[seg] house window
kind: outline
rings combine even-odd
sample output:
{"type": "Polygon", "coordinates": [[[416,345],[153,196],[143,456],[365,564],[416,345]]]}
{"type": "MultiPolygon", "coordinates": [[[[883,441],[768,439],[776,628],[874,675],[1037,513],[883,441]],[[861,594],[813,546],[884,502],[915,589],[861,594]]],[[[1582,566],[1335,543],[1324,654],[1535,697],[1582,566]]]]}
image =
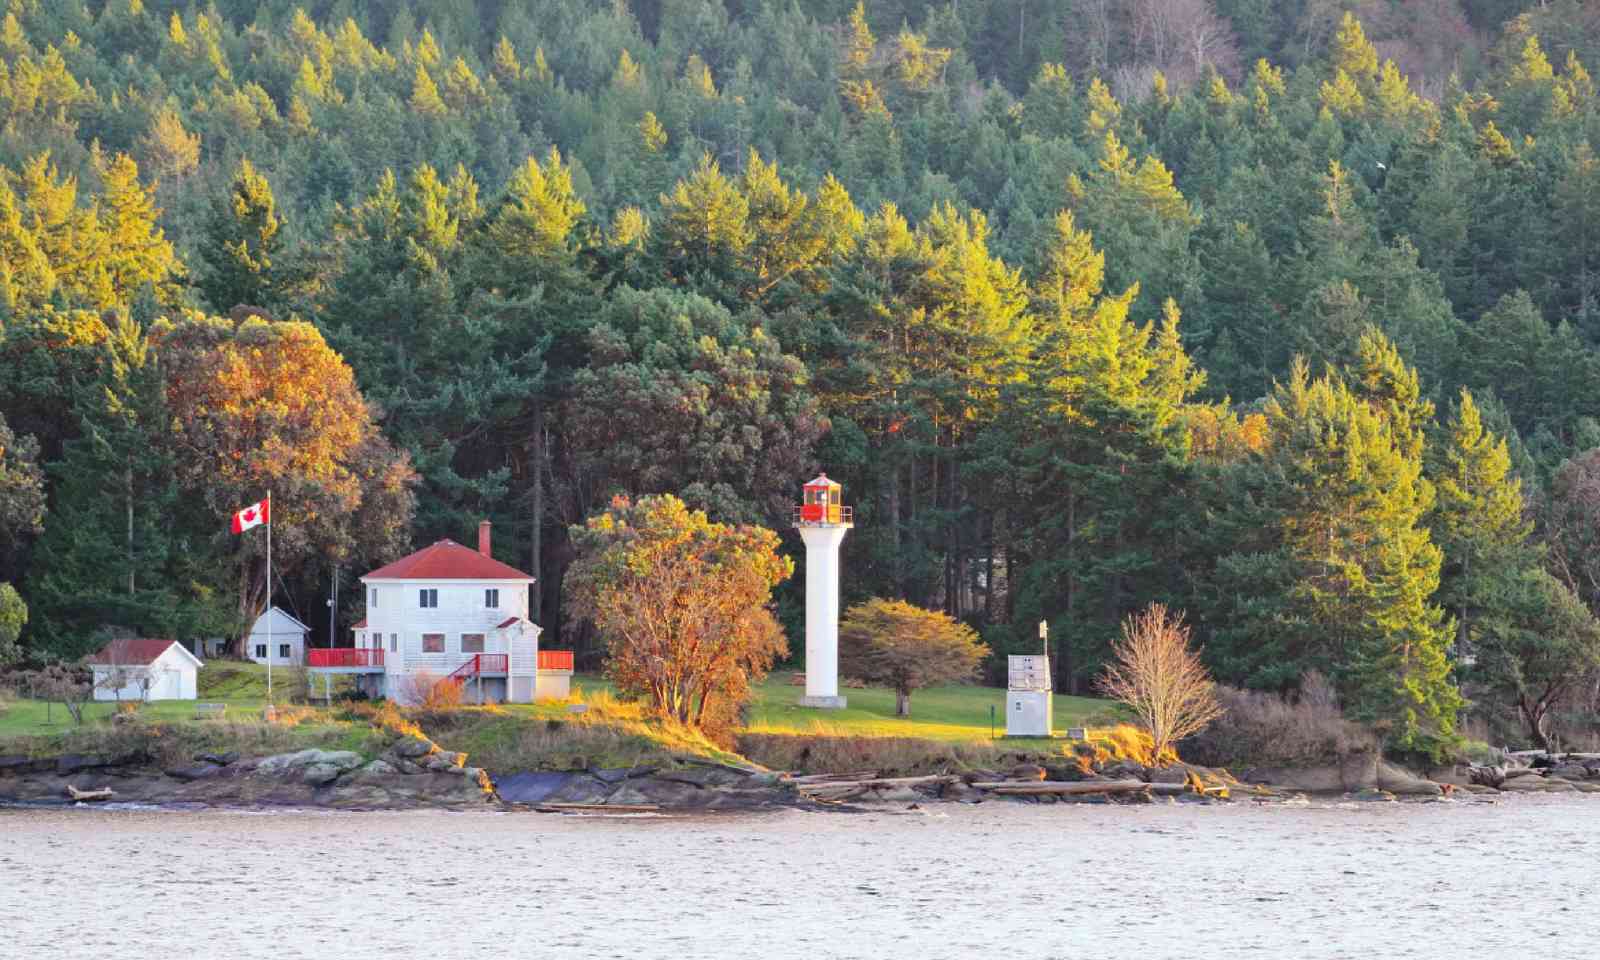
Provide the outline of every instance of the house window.
{"type": "Polygon", "coordinates": [[[378,606],[378,588],[371,588],[369,592],[370,593],[369,606],[375,608],[378,606]]]}
{"type": "Polygon", "coordinates": [[[419,606],[422,608],[437,608],[438,604],[438,593],[437,589],[421,589],[419,592],[419,606]]]}
{"type": "Polygon", "coordinates": [[[279,644],[278,653],[279,658],[288,661],[291,656],[291,645],[286,643],[287,644],[279,644]]]}
{"type": "Polygon", "coordinates": [[[461,637],[461,643],[460,652],[465,653],[480,653],[484,652],[485,638],[483,634],[463,634],[461,637]]]}
{"type": "Polygon", "coordinates": [[[427,653],[443,653],[445,649],[445,634],[422,634],[422,652],[427,653]]]}
{"type": "Polygon", "coordinates": [[[498,589],[485,589],[485,607],[489,609],[499,609],[499,593],[498,589]]]}
{"type": "MultiPolygon", "coordinates": [[[[394,633],[390,633],[390,652],[398,652],[398,634],[394,633]]],[[[379,639],[381,644],[381,634],[378,634],[379,639]]]]}
{"type": "Polygon", "coordinates": [[[265,660],[267,656],[267,644],[256,644],[254,658],[261,660],[265,660]]]}

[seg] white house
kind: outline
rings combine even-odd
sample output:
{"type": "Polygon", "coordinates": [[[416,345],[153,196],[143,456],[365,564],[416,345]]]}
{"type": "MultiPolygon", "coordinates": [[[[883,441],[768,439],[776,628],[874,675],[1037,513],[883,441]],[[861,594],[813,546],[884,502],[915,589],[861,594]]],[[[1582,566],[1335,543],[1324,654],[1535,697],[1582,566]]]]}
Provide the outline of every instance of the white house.
{"type": "Polygon", "coordinates": [[[307,663],[314,673],[354,673],[363,691],[402,703],[417,703],[439,682],[459,683],[467,702],[531,702],[537,698],[566,697],[572,671],[571,652],[538,650],[541,628],[529,620],[528,597],[532,576],[491,558],[489,522],[480,523],[477,551],[444,539],[362,577],[367,615],[354,626],[354,647],[310,650],[307,663]]]}
{"type": "Polygon", "coordinates": [[[256,620],[246,640],[245,653],[248,658],[257,663],[266,664],[269,658],[274,666],[298,666],[304,663],[307,636],[311,629],[276,606],[272,606],[256,620]]]}
{"type": "Polygon", "coordinates": [[[176,641],[166,639],[126,638],[114,640],[88,659],[93,675],[93,698],[100,701],[121,700],[131,701],[194,700],[197,695],[197,672],[203,663],[176,641]]]}

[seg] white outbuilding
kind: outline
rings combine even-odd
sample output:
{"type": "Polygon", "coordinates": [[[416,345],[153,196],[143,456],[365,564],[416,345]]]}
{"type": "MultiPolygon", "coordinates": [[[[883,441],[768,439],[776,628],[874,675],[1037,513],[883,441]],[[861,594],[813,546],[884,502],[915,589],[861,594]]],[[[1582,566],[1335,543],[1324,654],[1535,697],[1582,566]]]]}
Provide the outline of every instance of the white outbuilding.
{"type": "Polygon", "coordinates": [[[273,666],[302,666],[305,659],[306,641],[310,628],[276,606],[272,606],[257,619],[246,639],[245,655],[255,663],[266,664],[270,661],[273,666]]]}
{"type": "Polygon", "coordinates": [[[203,663],[175,640],[142,638],[115,639],[87,660],[93,673],[94,699],[101,701],[123,700],[128,701],[193,700],[197,698],[197,672],[203,663]]]}

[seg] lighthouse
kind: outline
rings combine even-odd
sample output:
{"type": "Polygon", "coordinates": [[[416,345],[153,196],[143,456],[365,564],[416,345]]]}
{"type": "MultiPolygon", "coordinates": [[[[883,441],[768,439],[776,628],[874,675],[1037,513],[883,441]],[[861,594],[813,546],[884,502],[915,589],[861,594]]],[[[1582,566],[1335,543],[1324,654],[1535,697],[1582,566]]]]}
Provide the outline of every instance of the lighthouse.
{"type": "Polygon", "coordinates": [[[806,544],[806,674],[805,694],[799,701],[800,706],[838,710],[846,706],[846,699],[838,691],[838,634],[840,571],[839,550],[844,536],[853,526],[852,508],[841,504],[841,485],[822,474],[804,485],[802,502],[794,511],[795,525],[806,544]]]}

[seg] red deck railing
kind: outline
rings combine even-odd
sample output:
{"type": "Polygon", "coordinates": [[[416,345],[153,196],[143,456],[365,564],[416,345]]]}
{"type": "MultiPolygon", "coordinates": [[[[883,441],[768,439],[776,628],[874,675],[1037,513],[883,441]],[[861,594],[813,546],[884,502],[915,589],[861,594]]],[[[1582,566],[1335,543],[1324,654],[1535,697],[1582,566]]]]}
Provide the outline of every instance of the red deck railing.
{"type": "Polygon", "coordinates": [[[309,667],[343,668],[382,667],[384,663],[384,650],[371,648],[340,648],[318,649],[314,648],[307,651],[309,667]]]}
{"type": "Polygon", "coordinates": [[[464,683],[468,678],[486,673],[508,673],[508,654],[475,654],[445,678],[443,682],[464,683]]]}
{"type": "Polygon", "coordinates": [[[539,650],[537,657],[537,669],[542,670],[557,670],[574,671],[574,655],[572,650],[539,650]]]}

